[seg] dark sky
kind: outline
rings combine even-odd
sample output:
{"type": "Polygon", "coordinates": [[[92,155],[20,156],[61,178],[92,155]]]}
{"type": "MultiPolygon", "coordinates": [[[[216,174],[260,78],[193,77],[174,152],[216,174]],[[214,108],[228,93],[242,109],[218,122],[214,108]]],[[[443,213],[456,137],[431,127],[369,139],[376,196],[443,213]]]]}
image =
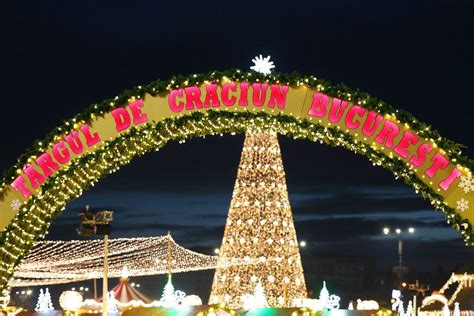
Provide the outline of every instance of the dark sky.
{"type": "MultiPolygon", "coordinates": [[[[256,54],[270,54],[278,72],[297,71],[364,90],[399,108],[406,109],[421,120],[429,123],[443,135],[467,146],[465,154],[474,157],[472,94],[474,6],[471,1],[317,1],[280,3],[272,1],[167,2],[163,3],[113,0],[69,2],[10,1],[2,11],[1,85],[2,107],[0,170],[10,167],[33,141],[41,138],[64,120],[82,111],[90,104],[111,97],[130,87],[157,79],[168,79],[173,75],[235,68],[248,69],[256,54]]],[[[415,226],[416,232],[405,244],[407,265],[430,269],[439,264],[449,269],[458,264],[474,260],[473,249],[465,247],[459,234],[446,224],[444,217],[400,180],[395,180],[390,172],[373,166],[366,158],[341,149],[280,137],[290,196],[299,238],[308,241],[307,256],[327,252],[374,255],[380,268],[388,268],[396,263],[396,240],[392,237],[381,237],[381,228],[385,225],[404,228],[415,226]]],[[[117,173],[105,179],[69,206],[63,215],[54,222],[47,239],[76,239],[77,211],[88,203],[94,208],[112,208],[116,213],[114,236],[154,236],[172,230],[176,240],[184,246],[212,249],[220,244],[243,141],[243,135],[191,140],[185,144],[170,144],[160,151],[135,160],[117,173]]]]}

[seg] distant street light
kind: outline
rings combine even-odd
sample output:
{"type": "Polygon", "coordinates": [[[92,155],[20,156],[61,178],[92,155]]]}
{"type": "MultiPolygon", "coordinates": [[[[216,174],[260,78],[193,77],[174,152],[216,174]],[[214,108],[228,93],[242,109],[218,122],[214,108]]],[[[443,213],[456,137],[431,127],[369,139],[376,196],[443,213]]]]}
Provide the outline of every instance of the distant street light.
{"type": "Polygon", "coordinates": [[[33,293],[34,292],[30,289],[25,290],[17,291],[14,293],[18,295],[19,302],[20,301],[23,303],[21,304],[26,304],[29,300],[30,297],[33,293]]]}
{"type": "Polygon", "coordinates": [[[306,242],[304,241],[300,241],[300,247],[306,247],[306,242]]]}
{"type": "MultiPolygon", "coordinates": [[[[400,290],[405,285],[402,285],[407,283],[402,283],[402,280],[403,274],[407,272],[408,268],[403,266],[402,264],[403,246],[403,240],[402,238],[403,234],[402,229],[396,227],[395,232],[398,237],[398,246],[399,264],[393,268],[393,273],[397,273],[398,279],[398,286],[400,290]]],[[[388,235],[390,233],[390,229],[388,227],[384,227],[383,229],[383,233],[384,235],[388,235]]],[[[408,227],[407,231],[409,234],[413,234],[416,230],[412,227],[408,227]]]]}
{"type": "Polygon", "coordinates": [[[215,248],[214,251],[215,254],[219,254],[219,248],[215,248]]]}

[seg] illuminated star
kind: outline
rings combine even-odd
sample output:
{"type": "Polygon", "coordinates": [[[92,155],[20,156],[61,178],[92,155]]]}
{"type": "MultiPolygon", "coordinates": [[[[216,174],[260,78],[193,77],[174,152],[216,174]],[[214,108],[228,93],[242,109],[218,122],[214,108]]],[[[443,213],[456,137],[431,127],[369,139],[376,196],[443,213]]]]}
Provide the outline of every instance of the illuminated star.
{"type": "Polygon", "coordinates": [[[252,61],[255,64],[249,68],[253,70],[261,73],[267,75],[271,73],[271,69],[275,68],[273,61],[270,61],[271,56],[264,57],[261,55],[255,57],[252,61]]]}

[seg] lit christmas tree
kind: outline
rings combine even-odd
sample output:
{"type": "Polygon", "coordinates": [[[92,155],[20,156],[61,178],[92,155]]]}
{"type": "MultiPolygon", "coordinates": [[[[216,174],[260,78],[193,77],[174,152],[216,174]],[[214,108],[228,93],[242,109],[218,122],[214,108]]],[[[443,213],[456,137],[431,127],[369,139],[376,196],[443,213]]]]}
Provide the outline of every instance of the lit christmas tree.
{"type": "Polygon", "coordinates": [[[35,311],[40,312],[47,312],[53,310],[54,310],[51,299],[51,297],[48,287],[44,293],[42,288],[41,288],[37,303],[35,309],[35,311]]]}
{"type": "Polygon", "coordinates": [[[164,307],[169,308],[177,307],[178,305],[182,304],[182,302],[186,295],[183,291],[177,290],[175,291],[174,287],[171,280],[171,274],[169,274],[167,283],[164,288],[160,301],[164,307]]]}
{"type": "Polygon", "coordinates": [[[261,308],[268,307],[268,305],[266,297],[263,286],[262,286],[261,282],[258,282],[254,293],[255,304],[256,308],[261,308]]]}
{"type": "Polygon", "coordinates": [[[326,283],[327,282],[323,281],[323,287],[320,292],[319,297],[319,303],[322,309],[329,309],[329,292],[327,288],[326,287],[326,283]]]}
{"type": "Polygon", "coordinates": [[[411,300],[408,302],[407,309],[405,315],[406,316],[413,316],[413,304],[411,300]]]}
{"type": "Polygon", "coordinates": [[[164,288],[160,301],[162,302],[163,306],[169,308],[169,307],[173,307],[176,305],[175,292],[174,287],[171,281],[171,277],[169,274],[168,279],[168,280],[164,288]]]}
{"type": "Polygon", "coordinates": [[[108,294],[107,303],[107,313],[110,314],[116,314],[119,312],[117,302],[114,291],[110,291],[108,294]]]}
{"type": "Polygon", "coordinates": [[[280,149],[276,133],[272,132],[249,131],[246,135],[225,229],[223,240],[219,253],[219,261],[223,266],[216,269],[209,304],[223,303],[232,308],[241,308],[243,304],[242,297],[253,292],[259,280],[262,284],[269,306],[276,307],[290,306],[295,299],[305,299],[307,295],[300,255],[287,189],[280,149]],[[238,262],[243,264],[228,265],[227,262],[238,262]]]}
{"type": "Polygon", "coordinates": [[[443,316],[450,316],[450,312],[449,308],[447,304],[445,304],[442,311],[443,312],[443,316]]]}
{"type": "Polygon", "coordinates": [[[400,301],[399,305],[398,306],[398,315],[401,316],[405,316],[404,308],[403,305],[403,301],[400,301]]]}
{"type": "Polygon", "coordinates": [[[251,310],[259,308],[263,308],[268,307],[268,305],[266,297],[263,286],[262,286],[261,282],[258,282],[254,291],[253,295],[246,295],[242,298],[243,302],[243,306],[245,310],[251,310]]]}
{"type": "Polygon", "coordinates": [[[455,302],[455,308],[454,306],[453,316],[459,316],[461,315],[460,311],[459,304],[458,302],[455,302]]]}

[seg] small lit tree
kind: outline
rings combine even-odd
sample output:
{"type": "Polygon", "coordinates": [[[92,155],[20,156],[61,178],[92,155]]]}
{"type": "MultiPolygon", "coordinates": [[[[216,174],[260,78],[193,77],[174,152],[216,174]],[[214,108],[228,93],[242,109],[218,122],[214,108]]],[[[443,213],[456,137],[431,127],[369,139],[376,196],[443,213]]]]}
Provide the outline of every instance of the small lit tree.
{"type": "Polygon", "coordinates": [[[268,307],[268,304],[264,289],[260,281],[259,281],[256,286],[253,294],[249,294],[242,296],[243,305],[244,309],[249,310],[268,307]]]}
{"type": "Polygon", "coordinates": [[[398,307],[398,312],[399,316],[405,316],[404,308],[403,305],[403,301],[400,301],[398,307]]]}
{"type": "Polygon", "coordinates": [[[445,304],[442,311],[443,311],[443,316],[450,316],[450,311],[448,305],[449,304],[445,304]]]}
{"type": "Polygon", "coordinates": [[[51,299],[51,296],[48,288],[46,288],[45,293],[41,287],[37,303],[35,309],[35,311],[40,312],[47,312],[53,310],[54,310],[51,299]]]}
{"type": "Polygon", "coordinates": [[[167,283],[164,288],[160,301],[163,307],[170,308],[175,307],[182,304],[184,299],[186,296],[185,292],[179,290],[175,290],[171,280],[171,274],[169,274],[167,283]]]}
{"type": "Polygon", "coordinates": [[[170,307],[174,307],[176,304],[175,294],[175,290],[171,280],[171,276],[169,274],[168,279],[168,280],[164,288],[160,301],[163,305],[163,306],[168,308],[170,307]]]}
{"type": "Polygon", "coordinates": [[[452,316],[458,316],[462,315],[460,313],[459,303],[457,302],[455,302],[454,311],[453,310],[454,315],[452,316]]]}
{"type": "Polygon", "coordinates": [[[409,301],[407,307],[406,314],[404,315],[409,316],[413,316],[413,305],[412,301],[409,301]]]}
{"type": "Polygon", "coordinates": [[[117,301],[115,298],[115,294],[114,291],[110,291],[108,294],[107,303],[107,313],[114,313],[114,314],[119,312],[118,308],[117,301]]]}
{"type": "Polygon", "coordinates": [[[268,307],[268,305],[266,297],[263,286],[262,286],[261,282],[258,282],[258,284],[256,286],[254,293],[255,304],[256,308],[261,308],[268,307]]]}
{"type": "Polygon", "coordinates": [[[327,288],[326,287],[326,283],[327,282],[323,281],[323,287],[320,292],[319,297],[319,303],[322,309],[328,309],[329,307],[329,292],[327,288]]]}

